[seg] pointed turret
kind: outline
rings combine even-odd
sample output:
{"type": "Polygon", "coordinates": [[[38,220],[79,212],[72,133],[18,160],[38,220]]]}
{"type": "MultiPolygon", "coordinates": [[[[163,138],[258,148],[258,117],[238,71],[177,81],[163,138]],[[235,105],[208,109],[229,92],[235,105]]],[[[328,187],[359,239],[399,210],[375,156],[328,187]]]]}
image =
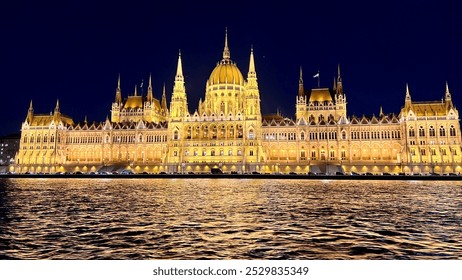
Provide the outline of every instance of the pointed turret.
{"type": "Polygon", "coordinates": [[[385,116],[384,115],[383,111],[382,106],[380,106],[379,115],[381,117],[385,116]]]}
{"type": "MultiPolygon", "coordinates": [[[[253,93],[255,96],[259,94],[258,91],[258,87],[257,76],[255,68],[254,54],[253,50],[253,46],[251,46],[250,56],[249,63],[249,70],[247,78],[247,89],[250,90],[254,90],[253,93]]],[[[232,77],[235,78],[237,77],[232,77]]]]}
{"type": "Polygon", "coordinates": [[[120,84],[121,82],[120,73],[119,73],[117,86],[115,99],[115,103],[119,103],[118,104],[122,103],[122,98],[120,84]]]}
{"type": "Polygon", "coordinates": [[[134,90],[134,96],[137,96],[137,85],[135,85],[134,90]]]}
{"type": "Polygon", "coordinates": [[[57,99],[56,105],[54,111],[55,114],[60,112],[59,99],[57,99]]]}
{"type": "Polygon", "coordinates": [[[340,64],[338,64],[338,69],[337,86],[337,92],[338,94],[342,94],[343,92],[343,88],[341,75],[340,68],[340,64]]]}
{"type": "Polygon", "coordinates": [[[148,88],[147,99],[145,99],[149,102],[152,102],[153,98],[152,84],[151,73],[149,77],[148,88]]]}
{"type": "Polygon", "coordinates": [[[405,102],[411,102],[411,97],[409,89],[408,83],[406,83],[406,89],[405,102]]]}
{"type": "Polygon", "coordinates": [[[251,46],[251,51],[249,65],[249,70],[248,75],[250,76],[252,75],[256,75],[256,73],[254,59],[253,46],[251,46]]]}
{"type": "Polygon", "coordinates": [[[161,102],[161,107],[164,113],[165,112],[166,114],[167,110],[167,100],[166,95],[165,82],[163,85],[163,90],[161,102]]]}
{"type": "Polygon", "coordinates": [[[446,86],[445,97],[445,101],[449,101],[451,100],[451,96],[448,85],[448,83],[446,80],[446,86]]]}
{"type": "Polygon", "coordinates": [[[446,103],[449,107],[453,107],[452,99],[450,91],[449,90],[448,83],[446,80],[446,86],[445,97],[444,99],[446,103]]]}
{"type": "Polygon", "coordinates": [[[406,84],[406,89],[405,100],[405,104],[404,109],[405,107],[405,112],[408,112],[410,109],[411,111],[412,103],[409,87],[407,82],[406,84]]]}
{"type": "Polygon", "coordinates": [[[304,87],[303,83],[302,68],[300,65],[300,72],[299,81],[298,96],[300,97],[304,97],[305,95],[304,87]]]}
{"type": "Polygon", "coordinates": [[[335,75],[333,78],[333,90],[335,93],[337,89],[337,85],[335,75]]]}
{"type": "Polygon", "coordinates": [[[29,125],[32,121],[34,113],[33,104],[32,99],[30,102],[29,110],[28,108],[27,120],[29,123],[29,125]]]}
{"type": "Polygon", "coordinates": [[[181,51],[180,49],[179,51],[178,59],[177,70],[175,80],[176,81],[184,81],[183,73],[182,68],[181,51]]]}
{"type": "Polygon", "coordinates": [[[61,113],[60,112],[59,100],[58,98],[56,104],[53,115],[54,117],[55,122],[57,123],[59,121],[61,113]]]}
{"type": "MultiPolygon", "coordinates": [[[[261,118],[260,105],[260,99],[257,78],[257,74],[256,74],[254,57],[253,46],[251,46],[249,65],[249,70],[247,79],[246,90],[246,106],[245,110],[246,114],[251,115],[256,115],[258,119],[261,118]]],[[[236,76],[232,77],[236,79],[236,76]]]]}
{"type": "Polygon", "coordinates": [[[230,53],[228,45],[228,41],[227,28],[225,30],[225,42],[223,54],[223,60],[230,60],[230,53]]]}
{"type": "Polygon", "coordinates": [[[185,116],[188,111],[187,104],[187,99],[182,68],[181,52],[179,52],[177,70],[174,83],[173,91],[171,99],[170,108],[169,113],[170,111],[170,117],[175,118],[180,118],[185,116]]]}

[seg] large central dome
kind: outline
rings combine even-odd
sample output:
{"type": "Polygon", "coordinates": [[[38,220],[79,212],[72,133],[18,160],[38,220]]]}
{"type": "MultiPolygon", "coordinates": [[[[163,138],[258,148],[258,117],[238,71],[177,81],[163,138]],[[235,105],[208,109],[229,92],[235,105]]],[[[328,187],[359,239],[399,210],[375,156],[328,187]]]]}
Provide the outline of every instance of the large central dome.
{"type": "Polygon", "coordinates": [[[209,78],[209,84],[213,85],[216,84],[228,84],[243,85],[244,79],[242,74],[236,64],[231,61],[227,61],[221,60],[223,61],[219,62],[212,72],[209,78]]]}
{"type": "Polygon", "coordinates": [[[228,46],[227,33],[225,39],[225,45],[223,53],[223,58],[217,65],[212,72],[209,78],[208,83],[209,85],[224,84],[244,85],[244,80],[243,76],[241,72],[234,62],[230,58],[230,54],[228,46]]]}

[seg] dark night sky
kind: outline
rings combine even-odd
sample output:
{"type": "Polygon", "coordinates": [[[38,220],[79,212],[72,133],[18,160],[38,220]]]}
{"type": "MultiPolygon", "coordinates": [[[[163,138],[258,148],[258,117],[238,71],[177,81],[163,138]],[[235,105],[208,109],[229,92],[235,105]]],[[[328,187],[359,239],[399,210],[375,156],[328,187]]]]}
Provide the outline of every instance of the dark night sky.
{"type": "Polygon", "coordinates": [[[305,89],[317,86],[312,76],[319,70],[321,74],[321,86],[330,88],[340,63],[347,98],[349,115],[378,114],[380,104],[386,113],[398,113],[404,102],[405,84],[409,83],[412,99],[417,101],[440,100],[447,80],[456,106],[462,106],[462,42],[462,20],[455,2],[446,4],[442,1],[369,1],[361,3],[353,1],[286,1],[275,4],[260,0],[249,3],[238,1],[218,1],[212,4],[202,4],[197,1],[171,1],[160,4],[156,1],[99,4],[83,1],[62,1],[55,3],[40,1],[29,3],[18,1],[2,5],[0,12],[0,93],[2,105],[0,135],[18,132],[32,98],[36,113],[50,113],[59,97],[62,112],[81,122],[87,114],[89,121],[103,121],[110,112],[111,103],[114,99],[118,73],[122,76],[122,93],[124,97],[133,92],[134,85],[139,84],[152,73],[154,94],[159,99],[161,95],[162,84],[166,82],[168,102],[171,95],[179,48],[182,52],[183,64],[190,112],[196,109],[199,98],[204,96],[206,80],[222,55],[225,27],[228,27],[231,56],[246,77],[250,48],[253,43],[263,113],[272,113],[278,109],[286,116],[293,117],[298,86],[299,66],[303,66],[305,89]]]}

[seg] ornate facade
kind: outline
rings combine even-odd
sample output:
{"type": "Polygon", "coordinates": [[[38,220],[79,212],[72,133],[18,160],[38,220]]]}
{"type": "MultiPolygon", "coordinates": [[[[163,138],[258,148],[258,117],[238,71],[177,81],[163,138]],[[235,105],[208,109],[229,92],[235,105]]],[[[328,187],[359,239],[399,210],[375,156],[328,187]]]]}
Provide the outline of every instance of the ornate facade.
{"type": "Polygon", "coordinates": [[[207,81],[204,100],[200,100],[196,110],[189,111],[182,67],[181,53],[179,54],[171,101],[168,108],[164,89],[161,101],[154,99],[150,77],[147,96],[138,95],[136,86],[133,94],[123,100],[119,78],[110,118],[102,122],[88,122],[76,123],[69,117],[60,112],[59,101],[52,115],[35,114],[31,103],[26,119],[22,124],[20,146],[12,172],[91,172],[130,169],[137,173],[179,172],[209,173],[212,168],[221,168],[224,172],[299,173],[313,172],[318,173],[352,172],[363,173],[440,173],[461,172],[461,135],[458,112],[452,102],[447,83],[444,101],[413,102],[407,84],[404,105],[398,114],[385,114],[381,111],[378,116],[360,117],[347,115],[347,97],[344,91],[339,67],[337,77],[332,88],[316,88],[307,93],[304,89],[301,69],[298,94],[295,99],[296,113],[295,120],[277,115],[261,116],[260,97],[253,51],[250,51],[249,67],[246,79],[231,58],[226,34],[222,59],[217,64],[207,81]]]}

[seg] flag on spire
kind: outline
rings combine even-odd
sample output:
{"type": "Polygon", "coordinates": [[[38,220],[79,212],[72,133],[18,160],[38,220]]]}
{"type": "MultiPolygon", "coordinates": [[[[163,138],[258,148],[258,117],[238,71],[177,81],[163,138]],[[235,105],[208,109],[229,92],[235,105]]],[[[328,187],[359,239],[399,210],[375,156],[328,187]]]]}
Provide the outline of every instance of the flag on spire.
{"type": "Polygon", "coordinates": [[[318,89],[320,86],[320,72],[318,71],[313,77],[313,78],[317,78],[318,80],[318,89]]]}

